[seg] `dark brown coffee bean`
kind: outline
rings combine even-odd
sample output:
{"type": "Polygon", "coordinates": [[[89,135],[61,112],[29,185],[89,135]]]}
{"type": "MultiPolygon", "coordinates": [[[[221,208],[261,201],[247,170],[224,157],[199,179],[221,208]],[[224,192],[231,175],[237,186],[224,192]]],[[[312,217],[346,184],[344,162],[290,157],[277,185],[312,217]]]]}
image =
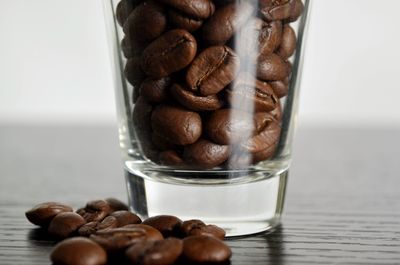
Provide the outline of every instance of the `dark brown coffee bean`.
{"type": "Polygon", "coordinates": [[[185,146],[183,155],[186,162],[189,164],[203,168],[212,168],[217,166],[221,164],[227,160],[229,156],[230,152],[229,146],[225,145],[221,145],[217,144],[205,139],[201,139],[193,144],[185,146]]]}
{"type": "Polygon", "coordinates": [[[206,96],[215,94],[222,90],[226,86],[235,78],[240,66],[240,62],[238,57],[228,46],[214,46],[208,48],[197,56],[191,65],[187,73],[186,78],[187,83],[192,91],[197,91],[202,95],[206,96]]]}
{"type": "Polygon", "coordinates": [[[291,22],[296,20],[301,14],[303,12],[304,6],[301,0],[259,0],[260,7],[260,11],[264,18],[270,21],[273,20],[288,20],[291,22]]]}
{"type": "Polygon", "coordinates": [[[276,145],[278,144],[281,130],[281,128],[279,124],[274,118],[271,122],[267,122],[267,123],[264,127],[261,132],[249,139],[240,143],[241,147],[248,152],[252,153],[256,153],[276,145]]]}
{"type": "Polygon", "coordinates": [[[162,136],[168,141],[175,144],[180,145],[185,145],[190,144],[196,142],[199,138],[202,132],[202,123],[200,115],[198,113],[190,111],[180,107],[174,106],[164,105],[160,105],[155,108],[152,114],[151,120],[151,124],[154,132],[162,136]]]}
{"type": "Polygon", "coordinates": [[[237,108],[242,109],[246,111],[271,111],[276,108],[279,101],[272,88],[269,84],[256,79],[249,74],[243,73],[238,79],[233,88],[227,90],[228,100],[233,108],[237,108]]]}
{"type": "Polygon", "coordinates": [[[93,200],[95,201],[90,201],[86,204],[85,208],[80,208],[82,209],[77,210],[77,213],[83,217],[86,221],[86,222],[99,221],[103,220],[111,211],[111,209],[109,205],[106,201],[102,200],[93,200]]]}
{"type": "Polygon", "coordinates": [[[33,224],[44,227],[47,227],[54,217],[58,214],[64,212],[71,212],[74,210],[69,206],[61,203],[55,202],[44,202],[46,203],[42,203],[35,206],[31,209],[26,212],[25,215],[29,221],[33,224]]]}
{"type": "Polygon", "coordinates": [[[207,121],[205,125],[205,129],[208,136],[215,142],[222,145],[230,145],[239,142],[244,139],[250,138],[254,132],[254,121],[253,116],[251,113],[238,110],[228,109],[224,109],[213,112],[207,121]]]}
{"type": "Polygon", "coordinates": [[[164,239],[160,231],[153,227],[145,224],[132,224],[124,226],[124,228],[139,228],[144,230],[145,231],[146,231],[147,240],[151,240],[155,241],[164,239]]]}
{"type": "Polygon", "coordinates": [[[74,265],[102,265],[107,263],[107,255],[103,248],[96,243],[89,239],[82,237],[77,237],[64,240],[56,245],[51,254],[50,258],[53,264],[74,265]]]}
{"type": "Polygon", "coordinates": [[[273,116],[276,121],[281,122],[282,116],[283,115],[282,111],[282,107],[280,101],[277,106],[278,107],[273,110],[273,112],[272,110],[269,114],[273,116]]]}
{"type": "Polygon", "coordinates": [[[106,251],[111,252],[115,252],[119,251],[124,250],[128,247],[138,242],[143,240],[147,240],[147,234],[146,230],[140,227],[123,227],[121,228],[115,228],[107,230],[98,231],[90,236],[90,240],[91,239],[103,247],[106,251]]]}
{"type": "Polygon", "coordinates": [[[219,99],[218,95],[213,95],[205,96],[197,95],[191,91],[178,84],[174,84],[170,89],[171,93],[176,100],[181,104],[187,108],[196,111],[208,111],[220,109],[223,105],[223,101],[219,99]]]}
{"type": "Polygon", "coordinates": [[[243,1],[226,5],[216,10],[216,12],[205,23],[202,29],[203,31],[203,38],[205,42],[211,45],[221,45],[226,43],[232,37],[236,30],[243,26],[249,18],[250,18],[254,11],[254,7],[247,1],[243,1]]]}
{"type": "Polygon", "coordinates": [[[169,238],[169,239],[158,241],[145,241],[139,242],[133,246],[126,250],[126,254],[127,258],[132,264],[143,265],[170,265],[174,264],[181,254],[183,249],[183,241],[175,238],[169,238]]]}
{"type": "Polygon", "coordinates": [[[220,263],[228,261],[231,257],[232,253],[229,247],[222,241],[214,237],[206,236],[191,236],[183,239],[183,257],[189,262],[193,262],[197,264],[209,264],[220,263]]]}
{"type": "Polygon", "coordinates": [[[116,217],[112,216],[108,216],[102,220],[98,225],[98,230],[103,230],[108,229],[115,228],[119,226],[119,223],[116,217]]]}
{"type": "Polygon", "coordinates": [[[184,68],[192,62],[196,54],[197,48],[197,44],[195,39],[188,31],[181,29],[175,29],[165,33],[155,40],[144,50],[142,58],[142,68],[146,74],[154,78],[161,78],[167,76],[184,68]]]}
{"type": "Polygon", "coordinates": [[[195,229],[201,228],[206,226],[206,224],[202,221],[197,219],[193,219],[191,220],[187,220],[182,223],[180,228],[180,232],[183,237],[191,236],[190,235],[191,231],[195,229]]]}
{"type": "Polygon", "coordinates": [[[123,211],[116,211],[110,214],[111,217],[115,217],[117,222],[119,228],[120,227],[125,226],[129,224],[139,224],[142,222],[140,218],[140,217],[135,214],[125,210],[121,210],[123,211]]]}
{"type": "Polygon", "coordinates": [[[188,236],[201,236],[199,235],[208,236],[212,236],[221,240],[223,240],[225,237],[225,230],[215,225],[206,225],[206,226],[195,228],[190,231],[188,236]]]}
{"type": "Polygon", "coordinates": [[[159,36],[165,31],[167,24],[167,20],[164,9],[161,5],[156,2],[152,1],[146,1],[137,6],[129,16],[123,27],[123,30],[130,39],[130,43],[137,43],[142,46],[150,42],[159,36]]]}
{"type": "Polygon", "coordinates": [[[279,98],[285,97],[287,95],[289,87],[289,78],[285,78],[284,80],[280,80],[271,82],[269,83],[273,90],[276,96],[279,98]]]}
{"type": "Polygon", "coordinates": [[[293,55],[296,49],[296,45],[297,41],[296,34],[292,27],[291,26],[286,24],[283,28],[282,39],[281,43],[276,53],[284,59],[287,59],[293,55]]]}
{"type": "Polygon", "coordinates": [[[277,148],[277,144],[273,144],[275,145],[272,145],[263,150],[260,151],[253,154],[253,158],[252,161],[253,163],[257,163],[268,159],[272,158],[275,153],[277,148]]]}
{"type": "Polygon", "coordinates": [[[182,221],[178,218],[174,216],[168,215],[157,215],[159,216],[154,216],[149,218],[142,222],[145,224],[153,227],[160,231],[164,237],[178,236],[180,228],[182,221]]]}
{"type": "Polygon", "coordinates": [[[104,200],[109,204],[111,211],[111,212],[120,211],[128,211],[129,209],[129,207],[123,202],[115,198],[108,198],[104,200]]]}
{"type": "Polygon", "coordinates": [[[259,56],[258,58],[257,73],[257,77],[262,80],[267,81],[274,81],[281,80],[285,78],[289,75],[289,68],[285,61],[279,56],[273,53],[266,56],[259,56]]]}
{"type": "Polygon", "coordinates": [[[235,43],[239,54],[241,57],[245,57],[249,56],[253,59],[255,55],[267,55],[273,53],[274,51],[279,45],[281,41],[282,33],[282,24],[280,21],[266,22],[258,18],[251,18],[241,29],[238,33],[235,43]]]}
{"type": "Polygon", "coordinates": [[[187,15],[173,9],[169,9],[171,10],[168,10],[168,16],[169,20],[175,27],[179,28],[184,29],[190,32],[194,32],[195,31],[201,27],[203,23],[203,20],[201,20],[187,16],[187,15]]]}
{"type": "Polygon", "coordinates": [[[154,145],[159,151],[163,151],[171,149],[176,149],[177,147],[178,146],[170,142],[161,135],[156,133],[152,133],[152,138],[151,138],[154,145]]]}
{"type": "Polygon", "coordinates": [[[60,213],[55,217],[53,219],[49,225],[48,230],[49,234],[53,236],[61,239],[69,237],[75,234],[78,229],[83,225],[86,223],[86,222],[83,217],[76,213],[70,212],[62,212],[64,213],[60,213]]]}
{"type": "Polygon", "coordinates": [[[83,225],[78,229],[78,234],[81,236],[88,237],[98,231],[97,227],[99,223],[98,221],[93,221],[95,222],[90,222],[83,225]]]}
{"type": "Polygon", "coordinates": [[[176,151],[172,150],[168,150],[161,152],[159,155],[159,160],[162,165],[171,166],[182,166],[185,164],[183,159],[181,157],[176,151]]]}
{"type": "Polygon", "coordinates": [[[168,98],[168,89],[171,84],[171,80],[168,76],[160,79],[153,79],[149,78],[145,80],[141,83],[140,90],[140,94],[150,102],[156,103],[160,103],[166,101],[168,98]]]}
{"type": "Polygon", "coordinates": [[[139,0],[121,0],[118,4],[116,8],[116,17],[118,22],[120,26],[123,26],[128,17],[134,9],[141,1],[139,0]]]}
{"type": "Polygon", "coordinates": [[[145,75],[141,68],[141,58],[137,56],[132,57],[128,59],[128,60],[125,66],[124,73],[124,74],[126,78],[133,87],[134,85],[134,89],[138,89],[140,84],[144,79],[145,75]]]}
{"type": "Polygon", "coordinates": [[[130,42],[129,38],[125,36],[122,40],[120,45],[121,47],[121,49],[126,59],[127,57],[128,59],[134,56],[136,52],[133,46],[130,42]]]}
{"type": "Polygon", "coordinates": [[[209,0],[159,0],[159,1],[169,5],[191,17],[201,19],[205,19],[212,15],[214,12],[215,8],[213,3],[209,0]]]}
{"type": "Polygon", "coordinates": [[[98,231],[110,229],[115,228],[117,228],[119,224],[116,218],[112,216],[108,216],[100,222],[96,221],[87,223],[84,225],[80,227],[78,231],[79,235],[88,237],[89,236],[94,233],[98,231]]]}

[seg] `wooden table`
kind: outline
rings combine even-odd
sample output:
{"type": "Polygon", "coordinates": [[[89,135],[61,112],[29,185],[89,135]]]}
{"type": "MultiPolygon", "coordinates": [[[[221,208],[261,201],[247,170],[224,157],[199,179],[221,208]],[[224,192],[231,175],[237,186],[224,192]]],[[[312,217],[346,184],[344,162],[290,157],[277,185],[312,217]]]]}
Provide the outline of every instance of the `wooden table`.
{"type": "MultiPolygon", "coordinates": [[[[300,128],[296,138],[294,161],[290,176],[283,224],[276,232],[227,241],[233,248],[232,265],[251,264],[400,264],[400,129],[346,128],[300,128]]],[[[44,239],[40,231],[26,221],[23,213],[36,203],[53,200],[69,203],[76,207],[91,199],[113,196],[122,199],[126,198],[122,167],[118,146],[116,129],[112,127],[57,127],[1,126],[0,131],[0,264],[50,264],[48,257],[54,243],[44,239]]]]}

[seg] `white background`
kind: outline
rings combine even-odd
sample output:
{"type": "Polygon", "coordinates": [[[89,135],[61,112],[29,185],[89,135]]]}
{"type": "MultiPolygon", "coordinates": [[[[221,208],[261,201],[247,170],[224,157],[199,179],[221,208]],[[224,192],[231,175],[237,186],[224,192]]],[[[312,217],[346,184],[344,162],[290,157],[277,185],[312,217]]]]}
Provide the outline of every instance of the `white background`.
{"type": "MultiPolygon", "coordinates": [[[[115,109],[106,35],[103,17],[101,0],[0,0],[0,123],[44,123],[48,122],[65,123],[115,123],[115,109]]],[[[307,124],[321,123],[325,124],[368,125],[389,125],[400,126],[400,87],[399,83],[400,71],[400,0],[314,0],[307,49],[300,103],[300,123],[307,124]]]]}

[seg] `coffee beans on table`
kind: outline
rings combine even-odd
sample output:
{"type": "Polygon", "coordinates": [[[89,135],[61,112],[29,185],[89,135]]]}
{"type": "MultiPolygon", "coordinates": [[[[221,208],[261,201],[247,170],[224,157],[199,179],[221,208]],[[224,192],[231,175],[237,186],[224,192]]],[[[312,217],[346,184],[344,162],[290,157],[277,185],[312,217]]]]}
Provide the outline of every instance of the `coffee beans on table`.
{"type": "Polygon", "coordinates": [[[51,220],[58,214],[62,212],[72,212],[72,208],[70,206],[63,204],[55,202],[48,202],[46,203],[42,203],[37,205],[30,210],[25,213],[26,216],[29,221],[34,224],[39,226],[46,227],[50,224],[51,220]]]}
{"type": "Polygon", "coordinates": [[[141,149],[145,157],[156,163],[169,166],[199,169],[245,167],[274,157],[280,139],[282,116],[282,109],[285,103],[284,97],[288,94],[292,68],[291,62],[297,46],[297,36],[290,23],[296,21],[302,14],[304,7],[302,0],[260,0],[256,1],[206,0],[122,0],[117,6],[117,19],[125,34],[121,44],[121,49],[127,60],[124,73],[127,80],[133,87],[132,95],[134,106],[131,120],[141,149]],[[269,114],[268,124],[264,124],[260,130],[256,130],[255,116],[269,114]]]}
{"type": "Polygon", "coordinates": [[[39,204],[26,212],[26,216],[33,224],[42,225],[41,218],[31,218],[33,213],[41,213],[50,224],[47,231],[58,239],[65,239],[56,245],[51,254],[50,258],[53,264],[78,265],[102,265],[112,261],[125,264],[150,265],[195,264],[225,264],[232,254],[230,249],[223,241],[226,232],[221,228],[196,219],[183,221],[176,216],[168,215],[160,215],[147,218],[141,224],[141,219],[135,214],[122,209],[128,208],[124,203],[113,198],[109,198],[105,200],[97,200],[88,202],[85,207],[77,210],[85,216],[72,212],[73,208],[64,204],[50,202],[39,204]],[[66,211],[61,211],[54,216],[52,209],[60,207],[66,211]],[[94,220],[87,223],[84,217],[88,220],[94,220]]]}

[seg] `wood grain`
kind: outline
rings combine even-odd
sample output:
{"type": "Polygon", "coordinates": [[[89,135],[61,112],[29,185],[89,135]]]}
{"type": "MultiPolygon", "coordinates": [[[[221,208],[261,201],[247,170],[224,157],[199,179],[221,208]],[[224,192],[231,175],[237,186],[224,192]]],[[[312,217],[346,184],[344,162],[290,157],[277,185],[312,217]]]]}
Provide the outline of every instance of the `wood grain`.
{"type": "MultiPolygon", "coordinates": [[[[293,166],[290,174],[285,213],[282,226],[272,233],[233,239],[227,242],[233,249],[232,265],[253,264],[400,264],[400,164],[397,160],[400,156],[399,139],[400,129],[348,128],[300,128],[296,140],[293,166]]],[[[113,127],[39,127],[3,126],[0,130],[0,264],[50,264],[48,257],[54,242],[45,237],[42,231],[35,228],[25,220],[24,213],[31,206],[39,202],[53,200],[65,202],[77,207],[94,198],[116,197],[125,200],[125,189],[116,132],[113,127]]]]}

